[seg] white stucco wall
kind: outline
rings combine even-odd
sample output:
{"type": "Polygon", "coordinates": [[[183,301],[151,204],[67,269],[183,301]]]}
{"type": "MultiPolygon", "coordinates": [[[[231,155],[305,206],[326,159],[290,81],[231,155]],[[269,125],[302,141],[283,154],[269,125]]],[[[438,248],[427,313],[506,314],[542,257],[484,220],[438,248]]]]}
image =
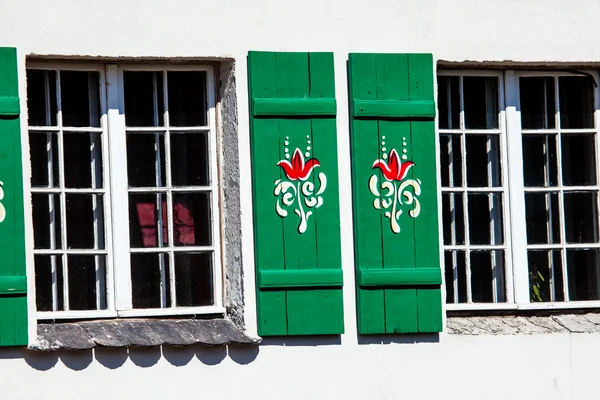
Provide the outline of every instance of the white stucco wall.
{"type": "Polygon", "coordinates": [[[0,45],[17,47],[21,58],[21,90],[25,93],[24,71],[26,55],[138,57],[228,57],[237,60],[239,130],[242,196],[243,247],[245,270],[246,320],[250,331],[255,331],[253,258],[246,77],[245,57],[248,50],[308,51],[334,51],[335,61],[342,224],[341,228],[345,287],[344,295],[346,332],[338,343],[316,338],[278,343],[269,341],[258,348],[172,349],[126,350],[73,353],[39,353],[18,349],[0,349],[1,398],[49,399],[126,398],[193,398],[352,399],[579,399],[598,398],[597,361],[600,357],[600,334],[568,334],[480,336],[439,335],[439,342],[412,343],[420,337],[391,338],[391,343],[358,344],[354,314],[354,286],[346,76],[346,61],[348,52],[433,52],[435,59],[451,61],[600,62],[600,1],[543,0],[305,0],[296,2],[277,0],[171,0],[19,0],[0,3],[0,45]]]}

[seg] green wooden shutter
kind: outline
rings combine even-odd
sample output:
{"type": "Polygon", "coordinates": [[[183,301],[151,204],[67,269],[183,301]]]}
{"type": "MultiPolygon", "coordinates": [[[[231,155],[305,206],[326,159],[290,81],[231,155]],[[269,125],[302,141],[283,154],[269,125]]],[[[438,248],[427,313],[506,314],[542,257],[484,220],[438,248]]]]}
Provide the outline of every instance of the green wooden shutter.
{"type": "Polygon", "coordinates": [[[337,147],[336,140],[336,110],[333,61],[333,53],[296,53],[248,52],[249,100],[251,119],[252,175],[258,318],[258,331],[261,336],[335,334],[343,333],[343,317],[337,147]]]}
{"type": "Polygon", "coordinates": [[[434,122],[435,112],[432,56],[428,54],[350,54],[349,63],[350,82],[351,140],[353,187],[358,329],[361,334],[440,332],[442,328],[441,291],[441,273],[439,251],[435,130],[434,122]]]}
{"type": "Polygon", "coordinates": [[[27,331],[27,304],[26,291],[24,214],[20,127],[16,48],[0,48],[0,180],[2,184],[0,190],[0,346],[26,345],[28,336],[27,331]]]}

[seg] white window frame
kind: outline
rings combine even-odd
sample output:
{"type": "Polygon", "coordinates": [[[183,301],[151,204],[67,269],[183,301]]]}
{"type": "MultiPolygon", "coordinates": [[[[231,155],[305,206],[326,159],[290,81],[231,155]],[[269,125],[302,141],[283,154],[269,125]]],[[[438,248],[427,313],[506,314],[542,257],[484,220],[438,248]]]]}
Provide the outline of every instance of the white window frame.
{"type": "MultiPolygon", "coordinates": [[[[600,243],[592,245],[564,244],[565,237],[563,231],[561,245],[527,245],[527,237],[525,213],[525,189],[523,177],[523,156],[520,105],[519,78],[526,76],[554,77],[561,76],[581,76],[577,74],[553,70],[536,71],[528,70],[489,70],[446,69],[437,71],[437,76],[459,76],[461,81],[463,76],[482,76],[498,78],[500,144],[502,180],[505,195],[504,212],[505,246],[506,250],[505,261],[506,303],[444,303],[447,311],[478,310],[510,310],[521,309],[525,310],[548,309],[600,308],[600,300],[549,302],[530,303],[529,286],[529,275],[527,249],[533,247],[541,249],[576,248],[600,248],[600,243]]],[[[594,87],[594,129],[573,129],[572,132],[595,133],[596,137],[595,159],[596,163],[596,185],[584,187],[588,190],[600,190],[600,87],[594,87]]],[[[464,132],[462,124],[465,118],[461,115],[461,129],[440,129],[436,121],[436,130],[438,141],[441,134],[464,132]]],[[[600,74],[594,70],[581,70],[590,75],[600,84],[600,74]]],[[[442,188],[440,175],[438,175],[440,193],[461,191],[450,188],[442,188]]],[[[453,249],[465,246],[447,246],[442,244],[442,249],[453,249]]],[[[562,250],[563,271],[565,271],[566,259],[562,250]]],[[[563,272],[564,285],[568,284],[567,274],[563,272]]],[[[600,212],[600,194],[597,199],[597,207],[600,212]]],[[[563,188],[562,184],[552,188],[559,190],[563,188]]],[[[465,227],[465,235],[468,235],[468,223],[465,227]]],[[[547,132],[558,132],[558,127],[547,132]]],[[[463,167],[463,180],[467,172],[463,167]]],[[[485,247],[491,249],[498,247],[490,245],[485,247]]],[[[461,113],[463,100],[461,91],[461,113]]],[[[440,230],[443,223],[440,217],[440,230]]],[[[545,131],[536,130],[537,134],[545,131]]]]}
{"type": "MultiPolygon", "coordinates": [[[[106,255],[107,277],[106,281],[107,297],[107,310],[35,311],[38,320],[58,320],[121,317],[134,317],[180,315],[223,315],[226,311],[224,305],[224,278],[222,258],[221,219],[221,179],[219,171],[220,161],[219,140],[216,121],[216,99],[214,65],[118,64],[39,62],[27,62],[26,69],[90,71],[98,71],[100,75],[100,96],[101,128],[63,128],[60,106],[57,119],[58,128],[28,127],[30,131],[58,131],[61,136],[63,130],[102,132],[103,149],[103,189],[95,190],[105,192],[104,205],[105,229],[105,251],[99,251],[106,255]],[[203,131],[208,133],[210,176],[210,186],[172,188],[169,181],[160,192],[175,191],[188,192],[195,189],[211,192],[211,214],[212,246],[185,246],[177,249],[184,252],[208,250],[213,251],[213,294],[214,304],[209,306],[133,309],[131,294],[132,287],[130,266],[129,219],[127,174],[122,172],[127,170],[126,131],[165,132],[166,169],[170,156],[169,129],[179,132],[190,131],[203,131]],[[202,71],[206,73],[207,109],[207,125],[203,127],[169,127],[168,108],[165,103],[164,126],[155,128],[125,128],[123,71],[166,71],[202,71]]],[[[62,254],[63,250],[33,250],[33,242],[28,250],[36,254],[62,254]]],[[[33,192],[45,192],[37,188],[32,188],[28,179],[25,188],[33,192]]],[[[174,285],[173,263],[170,262],[171,276],[170,285],[174,285]]],[[[168,89],[164,80],[163,97],[167,99],[168,89]]],[[[167,253],[173,251],[173,246],[159,249],[167,253]]],[[[59,144],[61,163],[63,158],[62,144],[59,144]]],[[[64,187],[64,179],[61,175],[60,184],[64,187]]],[[[67,221],[62,217],[61,221],[64,225],[67,221]]],[[[87,189],[77,189],[73,191],[84,191],[87,189]]],[[[171,195],[166,198],[171,203],[171,195]]]]}

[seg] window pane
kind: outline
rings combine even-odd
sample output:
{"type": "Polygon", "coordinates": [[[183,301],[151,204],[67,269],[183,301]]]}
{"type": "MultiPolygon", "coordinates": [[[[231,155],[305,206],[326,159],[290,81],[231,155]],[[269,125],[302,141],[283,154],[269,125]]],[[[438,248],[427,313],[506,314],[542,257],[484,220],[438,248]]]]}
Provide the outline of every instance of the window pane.
{"type": "Polygon", "coordinates": [[[566,240],[569,243],[598,243],[598,223],[596,203],[597,199],[597,192],[566,192],[564,196],[566,240]]]}
{"type": "Polygon", "coordinates": [[[460,250],[458,251],[444,251],[445,263],[445,279],[447,295],[446,303],[455,303],[458,299],[458,303],[467,303],[466,269],[465,252],[460,250]],[[455,293],[454,282],[456,282],[456,295],[455,293]]]}
{"type": "Polygon", "coordinates": [[[44,187],[46,188],[59,186],[59,164],[58,139],[56,134],[48,133],[29,132],[29,139],[31,166],[31,183],[32,187],[44,187]]]}
{"type": "Polygon", "coordinates": [[[130,245],[132,248],[151,247],[163,247],[168,245],[167,214],[166,194],[129,194],[129,207],[130,245]]]}
{"type": "Polygon", "coordinates": [[[463,197],[463,193],[443,193],[442,197],[443,213],[443,229],[444,245],[463,245],[465,242],[465,238],[463,197]]]}
{"type": "Polygon", "coordinates": [[[571,186],[584,185],[596,185],[595,144],[595,135],[583,135],[561,134],[562,158],[562,166],[563,184],[571,186]]]}
{"type": "Polygon", "coordinates": [[[558,181],[556,149],[556,135],[523,135],[523,164],[524,184],[528,187],[543,187],[556,186],[558,181]]]}
{"type": "Polygon", "coordinates": [[[547,244],[560,243],[560,239],[559,202],[557,193],[534,193],[525,193],[526,212],[527,240],[527,244],[547,244]]]}
{"type": "Polygon", "coordinates": [[[134,308],[160,308],[162,303],[166,307],[170,307],[169,270],[169,258],[167,254],[162,253],[158,254],[147,253],[131,254],[132,303],[134,308]]]}
{"type": "Polygon", "coordinates": [[[440,146],[441,172],[442,186],[447,187],[462,187],[462,160],[461,135],[442,135],[440,138],[440,146]]]}
{"type": "Polygon", "coordinates": [[[56,71],[34,70],[27,70],[27,92],[28,124],[31,126],[57,126],[56,80],[56,71]]]}
{"type": "Polygon", "coordinates": [[[558,78],[559,90],[560,123],[562,129],[593,128],[594,124],[593,109],[594,111],[593,89],[593,78],[586,76],[564,76],[558,78]]]}
{"type": "Polygon", "coordinates": [[[499,251],[470,251],[470,258],[471,282],[472,298],[473,302],[478,303],[505,302],[504,275],[504,252],[499,251]],[[496,295],[497,300],[493,299],[496,295]]]}
{"type": "Polygon", "coordinates": [[[595,249],[585,249],[583,250],[567,250],[567,268],[569,292],[569,301],[595,300],[600,299],[600,262],[599,251],[595,249]]]}
{"type": "Polygon", "coordinates": [[[106,309],[106,280],[105,255],[68,255],[68,275],[69,297],[69,309],[74,310],[85,310],[106,309]]]}
{"type": "Polygon", "coordinates": [[[99,89],[100,85],[98,72],[72,71],[60,71],[61,85],[61,94],[62,120],[63,126],[84,127],[100,127],[100,108],[99,89]]]}
{"type": "Polygon", "coordinates": [[[127,135],[127,161],[128,183],[129,187],[165,187],[166,181],[164,134],[155,134],[133,133],[127,135]]]}
{"type": "Polygon", "coordinates": [[[177,306],[201,306],[214,304],[213,299],[212,253],[175,253],[175,266],[176,298],[177,306]]]}
{"type": "Polygon", "coordinates": [[[64,147],[64,164],[65,186],[69,188],[102,188],[102,173],[103,169],[102,164],[102,152],[101,135],[94,133],[63,133],[64,147]]]}
{"type": "Polygon", "coordinates": [[[123,75],[124,83],[125,121],[127,126],[136,126],[140,127],[157,126],[164,126],[163,76],[162,72],[138,71],[124,71],[123,75]]]}
{"type": "Polygon", "coordinates": [[[42,194],[32,193],[32,199],[34,238],[34,249],[58,249],[62,248],[61,233],[60,195],[56,194],[42,194]]]}
{"type": "Polygon", "coordinates": [[[455,76],[438,76],[438,100],[439,122],[439,129],[460,129],[460,104],[459,81],[459,77],[455,76]]]}
{"type": "Polygon", "coordinates": [[[466,129],[493,129],[498,128],[498,80],[494,77],[473,77],[469,76],[463,78],[464,105],[465,125],[466,129]]]}
{"type": "Polygon", "coordinates": [[[501,186],[500,149],[499,136],[495,135],[470,135],[466,134],[466,160],[467,186],[472,187],[496,187],[501,186]]]}
{"type": "Polygon", "coordinates": [[[212,244],[211,235],[211,204],[210,193],[203,193],[173,193],[173,224],[174,244],[177,246],[209,246],[212,244]]]}
{"type": "Polygon", "coordinates": [[[555,128],[555,99],[554,78],[550,77],[528,77],[519,79],[520,93],[521,119],[521,125],[523,129],[550,129],[555,128]]]}
{"type": "Polygon", "coordinates": [[[173,186],[206,186],[210,184],[209,177],[209,153],[207,133],[193,133],[189,134],[177,133],[172,133],[170,137],[171,145],[171,160],[172,182],[173,186]]]}
{"type": "Polygon", "coordinates": [[[53,299],[56,298],[57,306],[56,311],[64,310],[64,303],[63,299],[64,294],[63,289],[64,285],[63,276],[62,256],[50,255],[34,255],[35,274],[36,300],[37,311],[53,311],[53,299]]]}
{"type": "Polygon", "coordinates": [[[171,126],[207,126],[207,114],[206,73],[202,71],[170,71],[167,73],[168,83],[168,92],[169,118],[171,126]]]}
{"type": "Polygon", "coordinates": [[[468,198],[469,239],[471,244],[479,245],[490,244],[500,245],[504,243],[503,238],[502,193],[477,194],[469,193],[468,198]]]}
{"type": "Polygon", "coordinates": [[[66,198],[67,247],[70,249],[104,249],[104,229],[103,200],[102,195],[82,194],[72,194],[68,193],[66,198]]]}
{"type": "Polygon", "coordinates": [[[528,251],[529,284],[530,300],[532,302],[564,301],[564,296],[562,270],[561,254],[560,250],[540,251],[528,251]]]}

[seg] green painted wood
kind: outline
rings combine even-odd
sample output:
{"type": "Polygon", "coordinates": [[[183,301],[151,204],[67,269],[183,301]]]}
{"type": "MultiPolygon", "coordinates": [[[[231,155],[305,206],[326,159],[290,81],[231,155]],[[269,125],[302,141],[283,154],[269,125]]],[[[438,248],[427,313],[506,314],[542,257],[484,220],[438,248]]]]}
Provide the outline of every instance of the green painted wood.
{"type": "Polygon", "coordinates": [[[310,98],[270,99],[259,99],[252,99],[252,115],[255,117],[277,117],[292,116],[296,117],[327,116],[336,116],[336,100],[333,98],[310,98]]]}
{"type": "Polygon", "coordinates": [[[353,100],[354,104],[353,109],[354,111],[353,118],[373,118],[378,119],[401,118],[435,118],[436,113],[434,101],[414,101],[392,100],[353,100]]]}
{"type": "Polygon", "coordinates": [[[20,111],[19,97],[0,97],[0,115],[7,116],[15,116],[19,115],[20,111]]]}
{"type": "Polygon", "coordinates": [[[436,285],[441,285],[441,271],[438,266],[433,268],[397,268],[375,269],[362,269],[358,271],[358,284],[361,288],[366,287],[413,286],[436,285]]]}
{"type": "Polygon", "coordinates": [[[264,276],[289,276],[304,277],[316,270],[341,270],[341,256],[339,230],[339,191],[337,165],[337,147],[335,118],[333,114],[319,114],[317,118],[308,118],[312,112],[325,110],[331,112],[331,100],[335,97],[332,53],[294,53],[248,52],[250,105],[266,105],[273,99],[283,99],[277,106],[280,110],[264,119],[265,114],[251,116],[251,131],[255,252],[257,273],[258,329],[261,336],[338,334],[343,332],[343,307],[341,287],[305,288],[297,287],[278,290],[261,286],[264,276]],[[292,162],[292,156],[298,147],[306,164],[311,157],[320,163],[309,174],[298,179],[286,175],[278,162],[292,162]],[[280,113],[290,104],[296,104],[297,110],[287,110],[285,116],[280,113]],[[321,174],[326,177],[325,190],[317,196],[322,184],[321,174]],[[281,193],[282,187],[287,188],[288,197],[281,193]],[[299,224],[303,215],[306,224],[299,224]],[[279,216],[279,212],[286,212],[286,216],[279,216]],[[315,109],[314,104],[319,104],[320,110],[315,109]],[[277,203],[283,211],[277,211],[277,203]],[[318,196],[321,202],[317,208],[318,196]]]}
{"type": "Polygon", "coordinates": [[[25,276],[0,276],[0,295],[9,295],[18,294],[23,295],[27,293],[27,282],[25,276]]]}
{"type": "Polygon", "coordinates": [[[342,270],[338,269],[307,269],[305,270],[291,270],[269,271],[258,271],[258,285],[260,289],[287,288],[307,288],[330,287],[339,287],[343,286],[342,270]]]}
{"type": "Polygon", "coordinates": [[[431,116],[435,111],[433,96],[433,65],[431,55],[385,54],[350,54],[349,60],[351,108],[351,138],[353,193],[353,215],[355,227],[355,256],[357,275],[357,314],[359,334],[439,332],[442,327],[436,322],[441,320],[441,276],[437,222],[437,201],[435,131],[431,116]],[[391,166],[394,152],[398,158],[401,172],[409,166],[406,173],[383,173],[380,168],[374,168],[375,161],[380,160],[391,166]],[[412,219],[410,213],[416,211],[414,197],[420,203],[420,213],[412,219]],[[410,168],[409,160],[416,163],[410,168]]]}
{"type": "MultiPolygon", "coordinates": [[[[0,223],[0,276],[3,279],[25,281],[25,240],[23,186],[19,109],[15,109],[15,100],[8,100],[0,103],[0,107],[5,106],[4,110],[5,114],[0,113],[0,178],[1,186],[0,195],[1,213],[6,215],[0,223]]],[[[0,346],[27,345],[28,336],[27,331],[27,299],[25,290],[19,290],[19,293],[0,293],[0,346]]],[[[0,98],[18,99],[18,83],[16,49],[12,48],[0,48],[0,98]]]]}

